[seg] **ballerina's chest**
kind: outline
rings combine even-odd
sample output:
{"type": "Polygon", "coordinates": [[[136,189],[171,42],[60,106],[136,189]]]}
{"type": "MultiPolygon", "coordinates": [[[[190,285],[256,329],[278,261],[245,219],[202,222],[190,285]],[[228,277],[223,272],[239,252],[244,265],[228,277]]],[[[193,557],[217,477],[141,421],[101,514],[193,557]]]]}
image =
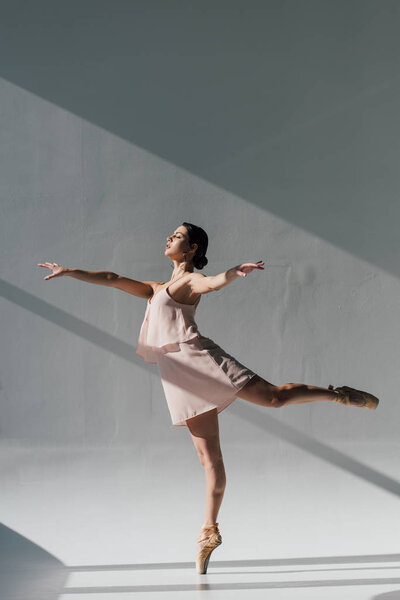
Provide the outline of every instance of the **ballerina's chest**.
{"type": "Polygon", "coordinates": [[[201,297],[195,303],[190,305],[178,302],[171,297],[168,292],[168,288],[165,288],[152,297],[152,302],[148,301],[144,318],[140,331],[136,353],[146,361],[153,364],[157,362],[157,353],[174,352],[181,350],[179,344],[200,336],[199,330],[194,318],[197,306],[201,297]]]}

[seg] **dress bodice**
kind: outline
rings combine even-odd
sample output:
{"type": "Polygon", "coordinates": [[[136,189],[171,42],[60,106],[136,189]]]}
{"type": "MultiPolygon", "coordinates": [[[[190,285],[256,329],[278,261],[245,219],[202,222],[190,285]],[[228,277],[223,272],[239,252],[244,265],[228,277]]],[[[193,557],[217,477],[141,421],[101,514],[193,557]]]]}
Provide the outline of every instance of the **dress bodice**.
{"type": "Polygon", "coordinates": [[[176,352],[180,350],[179,343],[201,336],[194,318],[194,317],[201,295],[194,304],[187,304],[181,303],[173,299],[170,295],[167,287],[163,289],[152,297],[152,302],[148,301],[144,318],[140,331],[136,353],[142,357],[147,362],[152,363],[156,363],[156,353],[176,352]]]}

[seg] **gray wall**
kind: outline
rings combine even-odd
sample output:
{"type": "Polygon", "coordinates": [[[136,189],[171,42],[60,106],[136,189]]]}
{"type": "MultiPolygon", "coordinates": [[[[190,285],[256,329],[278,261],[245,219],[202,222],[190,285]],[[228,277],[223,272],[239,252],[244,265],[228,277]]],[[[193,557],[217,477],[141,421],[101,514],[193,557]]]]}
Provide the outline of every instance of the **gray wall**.
{"type": "Polygon", "coordinates": [[[0,33],[0,162],[2,305],[1,437],[6,443],[84,445],[161,443],[186,448],[186,428],[172,427],[156,367],[145,364],[134,352],[146,302],[123,292],[66,278],[43,281],[46,272],[35,265],[45,261],[91,270],[110,270],[137,279],[168,280],[172,269],[164,254],[165,237],[185,220],[206,228],[210,239],[206,275],[216,274],[244,261],[265,260],[266,268],[202,298],[197,313],[199,329],[273,384],[296,381],[325,386],[345,384],[372,391],[382,399],[378,411],[369,412],[322,402],[271,411],[238,400],[220,416],[223,443],[245,441],[276,444],[289,435],[279,424],[291,425],[313,440],[397,439],[400,340],[398,120],[399,4],[393,1],[218,2],[2,2],[0,33]]]}

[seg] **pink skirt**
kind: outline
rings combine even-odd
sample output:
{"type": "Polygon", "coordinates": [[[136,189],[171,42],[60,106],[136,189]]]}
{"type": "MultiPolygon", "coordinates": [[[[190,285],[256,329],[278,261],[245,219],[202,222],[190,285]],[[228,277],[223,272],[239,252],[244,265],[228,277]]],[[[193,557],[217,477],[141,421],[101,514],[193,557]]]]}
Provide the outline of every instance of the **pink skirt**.
{"type": "Polygon", "coordinates": [[[235,359],[209,338],[201,336],[179,344],[180,351],[157,354],[157,362],[166,399],[173,425],[180,426],[186,425],[186,420],[215,408],[220,412],[235,400],[237,392],[247,384],[256,374],[235,359]]]}

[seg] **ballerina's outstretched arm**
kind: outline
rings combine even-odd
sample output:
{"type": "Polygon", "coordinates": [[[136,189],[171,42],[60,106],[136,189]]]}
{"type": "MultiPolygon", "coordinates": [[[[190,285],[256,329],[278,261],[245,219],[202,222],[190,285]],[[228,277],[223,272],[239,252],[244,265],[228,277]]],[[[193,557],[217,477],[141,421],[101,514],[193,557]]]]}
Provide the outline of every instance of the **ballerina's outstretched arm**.
{"type": "Polygon", "coordinates": [[[255,269],[264,270],[264,262],[260,260],[255,263],[253,262],[245,262],[231,268],[226,271],[214,276],[206,276],[200,273],[196,273],[191,282],[191,287],[194,293],[202,294],[221,289],[223,287],[230,283],[238,277],[246,277],[248,273],[252,272],[255,269]]]}

